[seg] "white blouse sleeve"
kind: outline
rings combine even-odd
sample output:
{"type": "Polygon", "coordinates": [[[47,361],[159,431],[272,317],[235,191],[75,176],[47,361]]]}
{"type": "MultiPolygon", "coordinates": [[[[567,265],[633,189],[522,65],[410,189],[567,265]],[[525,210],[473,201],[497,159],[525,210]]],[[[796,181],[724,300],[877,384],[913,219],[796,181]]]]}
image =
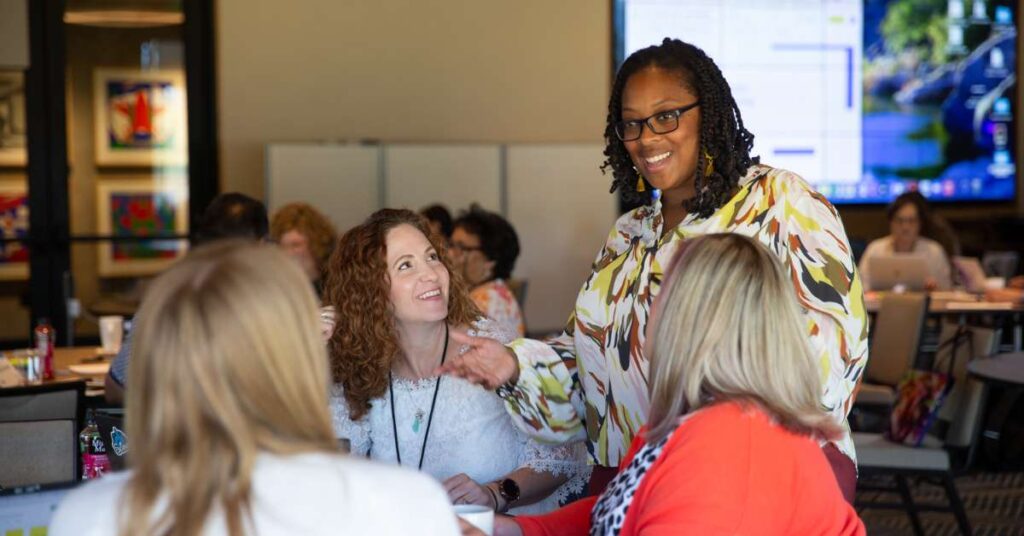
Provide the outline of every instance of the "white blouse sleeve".
{"type": "Polygon", "coordinates": [[[331,388],[330,399],[330,407],[335,434],[340,439],[348,439],[350,452],[361,456],[368,457],[372,447],[368,416],[359,421],[353,421],[350,416],[343,388],[340,384],[336,384],[331,388]]]}
{"type": "Polygon", "coordinates": [[[554,476],[568,476],[567,481],[554,491],[551,496],[555,498],[557,505],[563,505],[572,500],[581,497],[589,482],[591,474],[591,468],[588,464],[585,443],[578,441],[556,445],[551,445],[540,443],[530,437],[519,463],[519,467],[524,467],[534,471],[548,473],[554,476]]]}
{"type": "MultiPolygon", "coordinates": [[[[556,505],[566,504],[570,499],[579,498],[590,480],[591,469],[587,462],[586,445],[581,441],[575,441],[554,445],[541,443],[517,429],[517,432],[527,438],[525,446],[517,463],[520,468],[527,468],[537,472],[542,472],[557,476],[567,476],[568,480],[557,489],[551,496],[557,499],[556,505]]],[[[517,339],[517,334],[499,323],[489,319],[481,319],[474,323],[473,335],[491,338],[505,344],[517,339]]]]}

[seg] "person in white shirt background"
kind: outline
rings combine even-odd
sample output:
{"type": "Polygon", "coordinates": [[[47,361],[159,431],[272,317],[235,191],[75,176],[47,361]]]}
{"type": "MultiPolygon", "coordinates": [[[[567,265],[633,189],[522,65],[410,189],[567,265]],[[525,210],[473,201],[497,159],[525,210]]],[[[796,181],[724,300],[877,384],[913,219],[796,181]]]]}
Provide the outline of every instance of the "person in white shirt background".
{"type": "Polygon", "coordinates": [[[897,255],[910,255],[923,258],[927,261],[930,273],[924,284],[927,290],[950,289],[952,268],[950,260],[942,246],[937,241],[927,238],[930,229],[931,215],[926,199],[917,190],[901,194],[893,201],[888,210],[890,234],[870,242],[860,260],[858,268],[866,290],[888,290],[873,287],[870,272],[872,259],[897,255]]]}

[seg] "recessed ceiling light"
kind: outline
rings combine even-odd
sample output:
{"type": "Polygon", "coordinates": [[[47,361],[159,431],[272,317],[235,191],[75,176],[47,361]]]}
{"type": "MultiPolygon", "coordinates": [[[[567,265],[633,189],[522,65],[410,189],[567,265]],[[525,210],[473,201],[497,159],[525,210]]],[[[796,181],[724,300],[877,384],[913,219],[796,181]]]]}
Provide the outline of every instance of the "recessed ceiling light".
{"type": "Polygon", "coordinates": [[[178,25],[184,22],[184,13],[173,11],[144,10],[132,9],[108,9],[106,10],[83,10],[67,11],[64,16],[64,23],[92,26],[122,28],[131,28],[165,26],[178,25]]]}

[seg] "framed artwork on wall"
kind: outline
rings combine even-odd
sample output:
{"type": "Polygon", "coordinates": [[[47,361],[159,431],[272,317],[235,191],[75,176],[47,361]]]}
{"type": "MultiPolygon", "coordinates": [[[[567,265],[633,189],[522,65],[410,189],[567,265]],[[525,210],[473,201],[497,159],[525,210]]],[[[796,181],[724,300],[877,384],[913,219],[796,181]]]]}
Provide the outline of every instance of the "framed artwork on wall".
{"type": "MultiPolygon", "coordinates": [[[[0,237],[8,239],[16,239],[27,240],[29,228],[29,214],[27,190],[24,184],[18,181],[5,181],[0,183],[0,237]]],[[[26,242],[7,242],[0,245],[0,280],[24,280],[28,278],[28,250],[26,242]]]]}
{"type": "MultiPolygon", "coordinates": [[[[99,234],[117,237],[132,236],[136,237],[185,235],[188,231],[187,180],[184,175],[156,177],[152,179],[102,180],[97,183],[97,226],[99,234]]],[[[150,240],[100,242],[98,250],[99,259],[98,268],[99,275],[103,277],[129,277],[155,274],[165,269],[187,250],[187,241],[183,239],[154,238],[150,240]]]]}
{"type": "Polygon", "coordinates": [[[95,157],[98,166],[183,166],[187,164],[186,96],[183,72],[171,70],[141,70],[98,68],[93,73],[94,89],[95,157]]]}
{"type": "Polygon", "coordinates": [[[22,72],[6,71],[0,71],[0,167],[25,167],[27,160],[25,100],[24,95],[24,77],[22,72]]]}

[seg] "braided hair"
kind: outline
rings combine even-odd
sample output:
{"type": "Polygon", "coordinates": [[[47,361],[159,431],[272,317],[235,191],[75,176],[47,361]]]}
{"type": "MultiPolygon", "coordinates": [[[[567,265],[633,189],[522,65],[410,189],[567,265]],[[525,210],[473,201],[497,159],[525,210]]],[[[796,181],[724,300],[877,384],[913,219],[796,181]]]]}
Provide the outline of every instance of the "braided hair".
{"type": "Polygon", "coordinates": [[[744,126],[741,115],[727,82],[714,62],[700,48],[676,39],[665,38],[661,44],[636,51],[627,58],[617,73],[609,102],[605,135],[606,146],[604,154],[607,158],[601,167],[603,173],[611,167],[613,178],[610,192],[620,191],[624,201],[632,206],[651,202],[652,187],[644,181],[647,187],[644,192],[635,192],[635,186],[640,178],[622,141],[616,136],[615,125],[622,117],[622,98],[626,83],[633,74],[647,67],[656,67],[680,74],[685,85],[699,98],[701,116],[697,167],[695,181],[695,197],[685,202],[687,210],[702,217],[709,216],[726,202],[740,179],[751,165],[758,163],[758,158],[750,155],[754,137],[744,126]],[[706,153],[713,159],[713,172],[705,177],[706,153]]]}

